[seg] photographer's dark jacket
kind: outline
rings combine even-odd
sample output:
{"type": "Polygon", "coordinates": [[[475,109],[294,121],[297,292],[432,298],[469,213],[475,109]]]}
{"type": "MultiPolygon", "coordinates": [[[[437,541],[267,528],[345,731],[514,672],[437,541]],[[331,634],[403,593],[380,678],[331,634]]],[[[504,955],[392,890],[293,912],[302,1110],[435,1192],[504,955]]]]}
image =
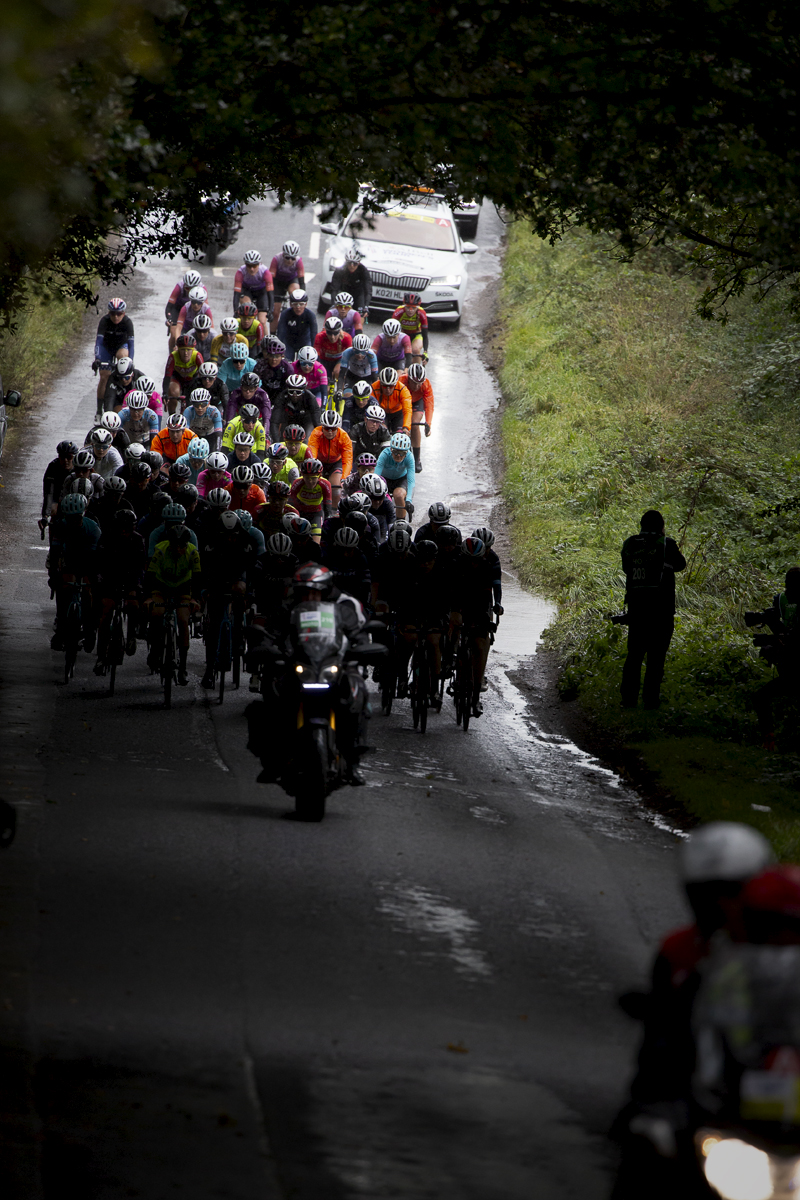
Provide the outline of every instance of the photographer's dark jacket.
{"type": "Polygon", "coordinates": [[[631,618],[673,618],[675,609],[675,573],[685,569],[686,561],[674,540],[661,534],[649,533],[640,533],[629,538],[624,542],[621,553],[623,569],[626,575],[626,601],[631,618]]]}

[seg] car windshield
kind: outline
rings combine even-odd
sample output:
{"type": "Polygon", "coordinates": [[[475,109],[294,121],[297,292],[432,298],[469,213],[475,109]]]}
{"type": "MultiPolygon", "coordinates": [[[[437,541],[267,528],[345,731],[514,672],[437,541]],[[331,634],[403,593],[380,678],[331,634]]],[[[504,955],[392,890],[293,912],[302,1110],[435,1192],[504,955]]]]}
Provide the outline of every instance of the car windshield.
{"type": "Polygon", "coordinates": [[[452,222],[449,218],[405,208],[395,208],[378,213],[366,214],[358,210],[348,221],[347,234],[360,241],[373,241],[418,247],[440,251],[456,251],[452,222]]]}

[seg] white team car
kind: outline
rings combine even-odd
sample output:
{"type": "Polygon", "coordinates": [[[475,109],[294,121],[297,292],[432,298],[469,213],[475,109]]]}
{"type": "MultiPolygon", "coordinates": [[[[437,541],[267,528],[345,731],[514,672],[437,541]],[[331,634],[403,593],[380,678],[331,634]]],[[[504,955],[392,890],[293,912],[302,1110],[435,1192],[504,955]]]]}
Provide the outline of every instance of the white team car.
{"type": "Polygon", "coordinates": [[[421,295],[421,305],[431,319],[457,325],[460,319],[468,283],[468,269],[465,256],[475,253],[478,248],[474,243],[462,241],[451,208],[436,195],[412,192],[400,202],[389,202],[377,213],[365,213],[357,202],[339,225],[322,224],[322,231],[329,235],[323,260],[323,283],[319,300],[320,312],[332,306],[331,283],[334,270],[343,265],[346,251],[355,244],[371,276],[373,285],[370,312],[390,313],[403,303],[404,293],[412,292],[421,295]]]}

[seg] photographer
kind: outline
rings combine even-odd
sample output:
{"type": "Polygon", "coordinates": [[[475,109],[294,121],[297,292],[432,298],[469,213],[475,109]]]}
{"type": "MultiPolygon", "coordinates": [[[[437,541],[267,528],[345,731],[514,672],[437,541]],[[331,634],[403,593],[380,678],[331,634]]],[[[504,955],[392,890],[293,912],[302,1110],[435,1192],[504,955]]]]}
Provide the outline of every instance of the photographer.
{"type": "Polygon", "coordinates": [[[759,612],[745,612],[744,619],[748,628],[766,626],[771,632],[754,636],[754,644],[760,648],[760,656],[776,669],[778,676],[759,689],[754,702],[765,744],[771,746],[774,741],[774,707],[776,701],[784,701],[793,695],[796,699],[800,682],[800,567],[795,566],[788,570],[785,577],[785,591],[774,596],[772,607],[759,612]]]}
{"type": "Polygon", "coordinates": [[[649,509],[640,520],[640,533],[627,539],[621,548],[622,564],[626,577],[626,596],[628,632],[627,654],[622,673],[621,692],[623,707],[636,707],[639,695],[642,663],[647,660],[642,696],[645,708],[657,708],[660,703],[660,689],[666,657],[674,630],[675,594],[675,573],[685,569],[686,561],[674,540],[665,536],[664,518],[660,512],[649,509]]]}

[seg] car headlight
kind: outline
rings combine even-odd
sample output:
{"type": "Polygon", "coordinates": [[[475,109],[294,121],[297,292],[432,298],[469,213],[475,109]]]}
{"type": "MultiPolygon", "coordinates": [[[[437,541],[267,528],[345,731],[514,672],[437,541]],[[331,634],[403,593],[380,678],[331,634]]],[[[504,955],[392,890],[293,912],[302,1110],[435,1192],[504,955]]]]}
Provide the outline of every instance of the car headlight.
{"type": "Polygon", "coordinates": [[[703,1143],[702,1149],[705,1156],[704,1170],[707,1181],[725,1200],[768,1200],[773,1194],[773,1187],[769,1155],[756,1147],[735,1138],[725,1138],[718,1141],[708,1137],[703,1143]]]}
{"type": "Polygon", "coordinates": [[[442,286],[451,286],[456,287],[460,286],[462,279],[462,275],[447,275],[445,276],[431,279],[431,285],[442,286]]]}
{"type": "Polygon", "coordinates": [[[329,263],[330,268],[337,269],[343,266],[345,261],[344,257],[337,255],[335,255],[330,258],[329,263]]]}

